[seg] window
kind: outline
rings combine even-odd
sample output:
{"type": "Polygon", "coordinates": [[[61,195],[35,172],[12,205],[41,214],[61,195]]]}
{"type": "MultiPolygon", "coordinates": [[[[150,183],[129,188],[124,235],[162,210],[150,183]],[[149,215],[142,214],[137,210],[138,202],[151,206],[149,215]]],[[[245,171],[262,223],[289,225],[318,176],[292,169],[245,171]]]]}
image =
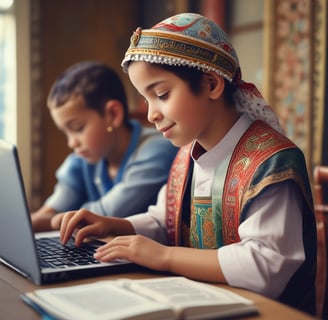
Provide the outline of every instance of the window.
{"type": "Polygon", "coordinates": [[[0,0],[0,138],[16,144],[17,139],[16,132],[16,37],[15,20],[13,8],[14,4],[14,0],[0,0]]]}
{"type": "Polygon", "coordinates": [[[31,169],[32,165],[31,144],[31,83],[30,60],[30,20],[31,22],[30,10],[32,1],[28,0],[0,0],[0,138],[17,145],[20,155],[21,166],[28,200],[31,192],[32,178],[31,169]]]}

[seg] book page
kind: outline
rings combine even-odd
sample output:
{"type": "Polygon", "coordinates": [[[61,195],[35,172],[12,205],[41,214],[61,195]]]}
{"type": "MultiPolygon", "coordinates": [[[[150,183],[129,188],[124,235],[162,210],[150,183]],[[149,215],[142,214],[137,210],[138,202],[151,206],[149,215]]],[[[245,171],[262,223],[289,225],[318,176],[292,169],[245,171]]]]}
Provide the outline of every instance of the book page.
{"type": "Polygon", "coordinates": [[[136,280],[128,287],[132,290],[139,292],[152,299],[155,299],[164,303],[168,303],[183,307],[191,305],[191,306],[200,305],[207,305],[211,304],[220,305],[241,303],[242,304],[252,304],[252,301],[246,299],[227,290],[184,278],[185,277],[168,277],[166,278],[139,280],[136,280]]]}
{"type": "MultiPolygon", "coordinates": [[[[60,288],[35,290],[35,294],[37,298],[43,301],[42,306],[46,308],[45,303],[51,306],[52,310],[56,309],[56,315],[61,314],[64,319],[89,319],[93,318],[102,319],[137,319],[136,316],[148,313],[152,313],[171,309],[170,307],[161,303],[154,302],[141,295],[138,295],[126,289],[120,285],[116,285],[116,281],[101,281],[91,284],[60,288]]],[[[172,318],[172,311],[163,314],[170,314],[172,318]]],[[[140,319],[147,319],[143,315],[140,319]]]]}
{"type": "Polygon", "coordinates": [[[157,279],[137,280],[130,284],[130,289],[143,294],[151,299],[157,300],[171,305],[174,310],[177,317],[181,319],[203,320],[206,319],[217,319],[232,316],[251,314],[257,313],[256,307],[254,306],[253,302],[229,291],[224,289],[212,286],[211,285],[195,281],[182,277],[169,277],[157,279]]]}

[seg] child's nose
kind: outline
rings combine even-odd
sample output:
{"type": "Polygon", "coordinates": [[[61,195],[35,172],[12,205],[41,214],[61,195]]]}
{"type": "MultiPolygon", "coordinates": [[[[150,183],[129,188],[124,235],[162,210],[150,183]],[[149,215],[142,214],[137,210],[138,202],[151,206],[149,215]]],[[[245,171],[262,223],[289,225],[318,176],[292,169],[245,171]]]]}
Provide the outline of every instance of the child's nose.
{"type": "Polygon", "coordinates": [[[150,123],[155,123],[161,120],[163,117],[162,112],[161,114],[160,110],[156,109],[156,107],[152,105],[148,104],[148,109],[147,118],[150,123]]]}
{"type": "Polygon", "coordinates": [[[79,144],[79,142],[77,138],[73,137],[68,137],[68,146],[71,150],[72,149],[76,148],[79,144]]]}

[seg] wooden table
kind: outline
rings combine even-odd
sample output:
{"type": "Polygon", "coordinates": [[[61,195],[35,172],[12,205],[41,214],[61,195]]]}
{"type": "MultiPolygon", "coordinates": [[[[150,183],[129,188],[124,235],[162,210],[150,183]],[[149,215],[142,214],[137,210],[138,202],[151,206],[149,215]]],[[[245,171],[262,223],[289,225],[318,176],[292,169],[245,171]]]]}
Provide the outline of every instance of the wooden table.
{"type": "MultiPolygon", "coordinates": [[[[32,282],[0,263],[0,318],[8,320],[18,320],[16,319],[32,320],[41,319],[40,315],[24,303],[20,297],[21,293],[34,290],[41,287],[33,284],[32,282]]],[[[275,320],[280,319],[285,320],[309,320],[314,318],[306,314],[260,295],[246,290],[234,288],[224,285],[217,285],[237,293],[245,297],[254,301],[260,315],[255,316],[241,317],[245,320],[253,320],[270,319],[275,320]]],[[[88,283],[95,281],[109,279],[126,278],[137,279],[163,276],[161,274],[144,271],[137,271],[135,272],[104,276],[72,281],[64,282],[52,285],[45,285],[41,288],[64,286],[88,283]]]]}

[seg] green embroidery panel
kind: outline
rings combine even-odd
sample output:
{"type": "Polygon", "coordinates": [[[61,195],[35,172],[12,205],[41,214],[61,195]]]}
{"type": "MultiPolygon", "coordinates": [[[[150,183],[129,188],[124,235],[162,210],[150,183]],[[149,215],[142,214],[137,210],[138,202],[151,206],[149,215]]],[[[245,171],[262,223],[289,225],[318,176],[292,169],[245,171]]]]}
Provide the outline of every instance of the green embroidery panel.
{"type": "Polygon", "coordinates": [[[231,152],[227,153],[224,158],[220,161],[215,169],[214,177],[212,185],[211,196],[207,197],[199,197],[193,196],[194,190],[194,176],[192,180],[191,193],[191,207],[190,230],[190,245],[191,247],[207,249],[216,249],[223,246],[222,219],[222,196],[225,182],[225,178],[232,152],[232,149],[231,152]]]}
{"type": "Polygon", "coordinates": [[[212,201],[211,197],[193,197],[191,206],[192,210],[190,225],[190,246],[195,248],[208,249],[214,249],[219,247],[219,238],[221,238],[221,230],[218,217],[215,211],[213,215],[212,205],[212,201]]]}

